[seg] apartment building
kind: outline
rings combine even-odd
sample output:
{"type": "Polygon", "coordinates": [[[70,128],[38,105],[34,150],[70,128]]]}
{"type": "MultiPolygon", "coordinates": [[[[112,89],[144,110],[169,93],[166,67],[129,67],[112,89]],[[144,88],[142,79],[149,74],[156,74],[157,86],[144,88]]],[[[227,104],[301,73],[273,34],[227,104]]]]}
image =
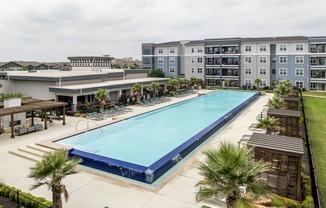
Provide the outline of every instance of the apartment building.
{"type": "Polygon", "coordinates": [[[278,81],[287,79],[292,81],[293,85],[310,90],[326,91],[326,36],[318,37],[294,36],[286,37],[271,37],[249,38],[227,38],[169,42],[157,44],[153,43],[146,43],[142,45],[143,67],[149,69],[161,69],[167,76],[184,77],[188,79],[192,77],[204,79],[207,85],[220,86],[224,86],[227,79],[230,86],[234,86],[238,87],[254,85],[254,81],[258,78],[262,79],[261,87],[273,87],[278,81]],[[177,51],[177,58],[178,62],[173,67],[172,74],[169,63],[164,64],[172,54],[168,53],[170,47],[175,47],[177,51]]]}
{"type": "Polygon", "coordinates": [[[310,64],[311,62],[310,69],[311,70],[310,77],[310,89],[313,90],[326,91],[326,38],[325,36],[323,37],[309,37],[309,43],[310,47],[309,54],[310,64]]]}
{"type": "Polygon", "coordinates": [[[224,86],[225,80],[229,80],[229,86],[240,86],[240,69],[241,65],[240,58],[240,38],[226,38],[222,39],[205,39],[205,70],[206,74],[205,79],[207,84],[209,85],[224,86]]]}
{"type": "Polygon", "coordinates": [[[110,69],[112,61],[114,58],[108,55],[106,56],[84,56],[68,57],[68,61],[69,59],[71,63],[71,71],[98,71],[104,69],[110,69]]]}
{"type": "Polygon", "coordinates": [[[261,87],[274,86],[277,81],[288,79],[292,81],[293,85],[300,87],[309,88],[307,79],[308,69],[308,37],[295,36],[297,37],[286,37],[264,38],[243,38],[241,42],[242,47],[241,52],[241,59],[242,65],[241,70],[243,73],[242,80],[242,84],[250,86],[254,84],[254,80],[258,78],[262,79],[261,87]]]}

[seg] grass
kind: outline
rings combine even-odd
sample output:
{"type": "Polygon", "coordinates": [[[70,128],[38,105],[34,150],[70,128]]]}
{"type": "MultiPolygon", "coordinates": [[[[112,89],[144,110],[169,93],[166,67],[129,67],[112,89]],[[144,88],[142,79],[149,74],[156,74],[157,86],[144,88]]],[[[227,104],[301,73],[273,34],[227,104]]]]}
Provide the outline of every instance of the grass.
{"type": "Polygon", "coordinates": [[[308,124],[309,134],[311,141],[312,148],[314,159],[317,178],[317,182],[319,187],[322,204],[326,205],[326,154],[325,156],[326,149],[326,145],[325,141],[326,137],[326,130],[325,132],[326,126],[326,99],[322,98],[310,97],[304,97],[305,104],[305,108],[308,124]]]}
{"type": "Polygon", "coordinates": [[[303,96],[307,95],[316,96],[325,96],[326,98],[326,92],[322,92],[312,91],[304,91],[303,94],[303,96]]]}

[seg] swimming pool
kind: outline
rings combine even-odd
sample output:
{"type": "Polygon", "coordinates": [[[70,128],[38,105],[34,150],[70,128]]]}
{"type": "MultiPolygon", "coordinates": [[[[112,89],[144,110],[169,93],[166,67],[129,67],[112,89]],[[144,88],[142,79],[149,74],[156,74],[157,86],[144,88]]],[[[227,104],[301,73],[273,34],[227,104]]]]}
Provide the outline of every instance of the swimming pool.
{"type": "Polygon", "coordinates": [[[173,166],[232,118],[255,99],[259,95],[257,93],[242,91],[217,91],[203,96],[147,113],[90,131],[57,141],[57,143],[73,147],[69,154],[84,158],[82,164],[98,169],[133,179],[151,184],[173,166]]]}

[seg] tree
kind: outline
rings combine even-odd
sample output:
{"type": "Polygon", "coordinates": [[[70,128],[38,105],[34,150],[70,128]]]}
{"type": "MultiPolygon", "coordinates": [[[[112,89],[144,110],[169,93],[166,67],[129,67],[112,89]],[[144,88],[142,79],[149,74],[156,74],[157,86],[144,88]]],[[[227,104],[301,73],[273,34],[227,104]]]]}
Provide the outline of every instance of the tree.
{"type": "Polygon", "coordinates": [[[259,89],[259,87],[262,82],[263,81],[259,78],[258,78],[254,80],[255,85],[256,83],[257,89],[258,91],[259,89]]]}
{"type": "Polygon", "coordinates": [[[212,149],[210,148],[204,151],[205,161],[200,163],[199,167],[200,175],[205,177],[197,183],[197,186],[202,186],[197,195],[199,201],[211,198],[211,197],[226,198],[227,208],[246,207],[253,207],[253,199],[244,196],[258,196],[266,193],[266,189],[257,176],[267,170],[267,165],[261,161],[253,161],[253,148],[246,147],[238,147],[233,144],[222,142],[220,147],[217,149],[212,149]]]}
{"type": "Polygon", "coordinates": [[[175,78],[171,79],[170,79],[167,84],[167,86],[168,86],[174,90],[177,90],[179,87],[179,83],[178,79],[173,79],[175,78]]]}
{"type": "Polygon", "coordinates": [[[259,122],[256,127],[258,128],[265,129],[266,131],[266,133],[270,134],[275,132],[277,131],[276,128],[278,124],[278,120],[273,117],[266,116],[268,117],[264,118],[258,120],[259,122]]]}
{"type": "Polygon", "coordinates": [[[150,72],[148,73],[148,77],[160,77],[164,78],[165,76],[164,72],[162,70],[158,69],[154,69],[150,70],[150,72]]]}
{"type": "Polygon", "coordinates": [[[62,203],[61,194],[63,193],[66,201],[68,200],[69,196],[67,191],[65,185],[62,184],[62,179],[69,175],[77,173],[76,168],[77,165],[83,161],[77,158],[69,159],[68,156],[68,151],[64,149],[60,149],[46,154],[41,161],[37,162],[35,166],[30,168],[30,172],[29,177],[36,179],[36,184],[33,185],[31,189],[37,188],[43,185],[47,185],[49,189],[51,189],[52,193],[53,207],[56,208],[62,208],[62,203]]]}
{"type": "Polygon", "coordinates": [[[153,95],[153,98],[155,98],[157,93],[158,92],[160,88],[160,84],[157,82],[152,82],[150,86],[149,85],[149,89],[152,91],[153,95]]]}
{"type": "Polygon", "coordinates": [[[275,96],[271,99],[269,99],[267,104],[269,108],[278,109],[279,109],[283,108],[284,104],[284,100],[280,97],[276,95],[277,96],[275,96]]]}
{"type": "Polygon", "coordinates": [[[142,84],[138,83],[135,83],[132,88],[132,91],[135,92],[136,96],[137,103],[140,103],[140,99],[141,91],[143,88],[142,84]]]}
{"type": "Polygon", "coordinates": [[[104,105],[109,99],[109,91],[106,89],[100,89],[96,92],[95,97],[95,98],[99,99],[100,103],[100,109],[102,110],[104,109],[104,105]]]}
{"type": "Polygon", "coordinates": [[[274,92],[277,94],[275,95],[282,96],[288,96],[292,94],[292,85],[291,81],[287,80],[284,80],[280,81],[274,90],[274,92]]]}
{"type": "Polygon", "coordinates": [[[230,80],[224,80],[224,84],[226,88],[227,89],[228,89],[230,82],[230,80]]]}

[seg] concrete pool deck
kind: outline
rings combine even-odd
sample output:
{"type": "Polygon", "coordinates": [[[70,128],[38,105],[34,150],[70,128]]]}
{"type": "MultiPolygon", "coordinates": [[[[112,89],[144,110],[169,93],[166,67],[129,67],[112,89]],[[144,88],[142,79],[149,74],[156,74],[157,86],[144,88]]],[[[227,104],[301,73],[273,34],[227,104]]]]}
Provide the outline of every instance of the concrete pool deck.
{"type": "MultiPolygon", "coordinates": [[[[206,205],[212,207],[227,207],[220,203],[213,201],[196,202],[196,193],[199,189],[194,186],[201,178],[197,170],[198,163],[203,159],[201,151],[208,146],[215,146],[219,145],[221,141],[226,140],[235,143],[245,134],[250,134],[253,132],[247,129],[251,123],[255,123],[257,115],[261,112],[264,106],[273,95],[268,93],[266,96],[261,96],[251,105],[247,108],[235,119],[215,134],[195,152],[190,154],[179,166],[177,170],[160,185],[154,189],[149,188],[122,180],[119,177],[108,174],[103,174],[99,171],[92,171],[88,168],[80,167],[80,172],[75,175],[69,176],[62,182],[65,184],[70,195],[69,201],[64,203],[64,207],[75,208],[105,207],[116,208],[123,208],[127,207],[136,208],[167,208],[196,208],[206,205]]],[[[77,131],[85,131],[87,127],[87,122],[80,122],[80,120],[86,121],[86,118],[67,117],[67,126],[62,126],[62,121],[54,121],[47,130],[21,136],[11,139],[9,134],[0,135],[0,181],[14,187],[19,188],[26,192],[29,192],[29,187],[35,182],[32,179],[28,178],[29,168],[35,164],[34,162],[11,154],[8,151],[45,141],[50,140],[74,133],[77,131]]],[[[122,119],[162,107],[191,98],[198,96],[196,95],[190,95],[185,97],[174,98],[169,102],[149,107],[132,106],[133,112],[118,116],[117,119],[122,119]]],[[[51,192],[44,186],[30,192],[35,195],[51,199],[51,192]]],[[[113,122],[109,119],[96,122],[92,121],[88,123],[89,127],[94,127],[103,125],[113,122]]],[[[205,93],[209,91],[203,90],[199,93],[205,93]]]]}

